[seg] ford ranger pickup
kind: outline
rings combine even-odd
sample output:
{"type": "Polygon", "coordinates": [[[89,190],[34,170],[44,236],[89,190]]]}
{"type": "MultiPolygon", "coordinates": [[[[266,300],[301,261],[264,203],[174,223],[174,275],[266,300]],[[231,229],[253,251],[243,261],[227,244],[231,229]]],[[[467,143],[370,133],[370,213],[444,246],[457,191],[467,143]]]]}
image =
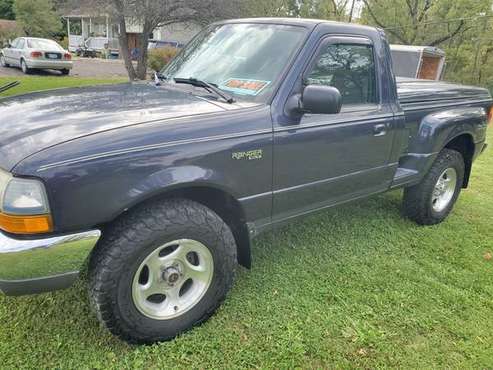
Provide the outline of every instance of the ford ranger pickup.
{"type": "Polygon", "coordinates": [[[86,269],[89,295],[98,318],[113,334],[130,343],[148,343],[170,339],[210,317],[224,299],[233,283],[236,265],[251,266],[250,240],[266,230],[335,205],[403,187],[403,213],[421,225],[440,224],[451,211],[461,191],[469,185],[473,161],[486,149],[486,132],[493,101],[487,89],[444,82],[394,78],[390,48],[382,30],[360,25],[301,19],[241,19],[213,24],[200,33],[151,81],[38,92],[0,99],[0,290],[7,295],[33,294],[69,287],[86,269]]]}

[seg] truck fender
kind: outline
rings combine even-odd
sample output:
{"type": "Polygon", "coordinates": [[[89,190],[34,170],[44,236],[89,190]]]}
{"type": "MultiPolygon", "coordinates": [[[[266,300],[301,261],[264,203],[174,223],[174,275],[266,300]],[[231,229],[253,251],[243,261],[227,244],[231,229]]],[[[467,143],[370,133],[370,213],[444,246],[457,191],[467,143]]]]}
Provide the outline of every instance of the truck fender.
{"type": "Polygon", "coordinates": [[[430,113],[421,120],[415,137],[411,139],[407,154],[400,159],[400,167],[412,170],[419,174],[414,183],[418,183],[430,169],[438,154],[443,149],[452,145],[453,149],[460,151],[464,158],[466,166],[466,172],[464,181],[464,185],[467,186],[471,168],[472,161],[475,153],[476,144],[485,140],[487,119],[487,115],[485,109],[481,107],[467,107],[463,108],[456,108],[430,113]],[[461,142],[460,146],[454,144],[457,140],[461,142]]]}
{"type": "Polygon", "coordinates": [[[227,178],[214,170],[192,165],[181,166],[169,167],[144,178],[127,192],[126,204],[113,219],[115,219],[139,204],[168,197],[186,198],[202,204],[216,212],[232,230],[238,249],[238,261],[243,267],[251,268],[251,239],[244,211],[232,187],[227,187],[227,178]]]}
{"type": "Polygon", "coordinates": [[[417,136],[412,146],[416,148],[416,151],[411,148],[410,152],[431,153],[438,153],[450,142],[455,138],[461,135],[470,135],[474,143],[485,140],[485,132],[484,127],[486,126],[487,116],[485,109],[480,107],[469,107],[467,108],[460,108],[440,111],[432,113],[424,117],[419,126],[417,136]]]}

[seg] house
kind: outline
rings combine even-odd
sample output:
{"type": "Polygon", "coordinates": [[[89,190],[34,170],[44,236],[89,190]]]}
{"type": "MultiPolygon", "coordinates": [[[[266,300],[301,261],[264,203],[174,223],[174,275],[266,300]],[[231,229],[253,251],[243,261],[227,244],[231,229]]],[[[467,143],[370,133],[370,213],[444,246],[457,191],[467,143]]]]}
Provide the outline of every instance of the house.
{"type": "MultiPolygon", "coordinates": [[[[79,48],[84,47],[98,51],[108,50],[113,54],[117,54],[120,48],[118,36],[120,30],[118,24],[112,21],[110,17],[106,15],[101,15],[95,16],[76,11],[73,11],[63,16],[67,23],[67,28],[69,43],[69,50],[73,52],[79,48]]],[[[197,26],[181,24],[176,24],[156,29],[151,36],[151,39],[161,43],[171,44],[179,47],[187,42],[201,29],[197,26]]],[[[127,19],[127,31],[128,47],[130,51],[137,47],[137,37],[142,32],[142,28],[140,24],[127,19]]]]}

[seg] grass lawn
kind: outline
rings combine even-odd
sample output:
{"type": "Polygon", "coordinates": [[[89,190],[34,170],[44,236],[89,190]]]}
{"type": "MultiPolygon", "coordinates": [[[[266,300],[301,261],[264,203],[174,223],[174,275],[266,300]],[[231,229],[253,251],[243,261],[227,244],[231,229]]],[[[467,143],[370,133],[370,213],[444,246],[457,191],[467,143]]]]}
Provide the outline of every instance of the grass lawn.
{"type": "MultiPolygon", "coordinates": [[[[422,368],[493,368],[493,261],[486,255],[493,252],[493,153],[490,148],[475,164],[470,188],[463,192],[454,211],[445,223],[431,227],[420,227],[400,216],[401,192],[397,191],[329,210],[287,227],[262,236],[253,245],[254,268],[250,271],[240,270],[235,286],[225,304],[208,322],[170,342],[150,346],[132,347],[118,341],[100,327],[90,309],[83,282],[68,290],[37,296],[17,298],[0,297],[0,368],[7,368],[203,368],[266,367],[285,368],[357,367],[362,368],[391,367],[422,368]]],[[[493,144],[493,127],[489,127],[489,141],[493,144]]],[[[62,83],[85,82],[62,79],[62,83]]]]}
{"type": "Polygon", "coordinates": [[[128,79],[120,78],[110,78],[106,79],[96,78],[83,78],[73,77],[51,76],[30,76],[28,77],[0,77],[0,87],[8,83],[15,81],[19,81],[22,83],[16,87],[6,91],[4,93],[0,93],[0,98],[8,96],[21,94],[33,91],[47,90],[51,89],[60,88],[91,85],[113,83],[128,81],[128,79]]]}

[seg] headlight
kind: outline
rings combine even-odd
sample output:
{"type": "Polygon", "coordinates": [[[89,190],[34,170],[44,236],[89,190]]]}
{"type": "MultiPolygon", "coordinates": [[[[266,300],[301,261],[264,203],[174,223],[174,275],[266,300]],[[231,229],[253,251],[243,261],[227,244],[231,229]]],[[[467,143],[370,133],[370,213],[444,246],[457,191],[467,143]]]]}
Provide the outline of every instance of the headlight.
{"type": "Polygon", "coordinates": [[[3,199],[2,210],[4,213],[18,215],[37,215],[49,213],[48,203],[43,184],[36,180],[19,179],[13,178],[8,184],[5,191],[3,199]]]}
{"type": "Polygon", "coordinates": [[[10,174],[4,171],[0,171],[0,229],[11,233],[24,234],[29,234],[44,233],[52,231],[52,221],[45,189],[43,183],[38,180],[15,178],[10,174]]]}

